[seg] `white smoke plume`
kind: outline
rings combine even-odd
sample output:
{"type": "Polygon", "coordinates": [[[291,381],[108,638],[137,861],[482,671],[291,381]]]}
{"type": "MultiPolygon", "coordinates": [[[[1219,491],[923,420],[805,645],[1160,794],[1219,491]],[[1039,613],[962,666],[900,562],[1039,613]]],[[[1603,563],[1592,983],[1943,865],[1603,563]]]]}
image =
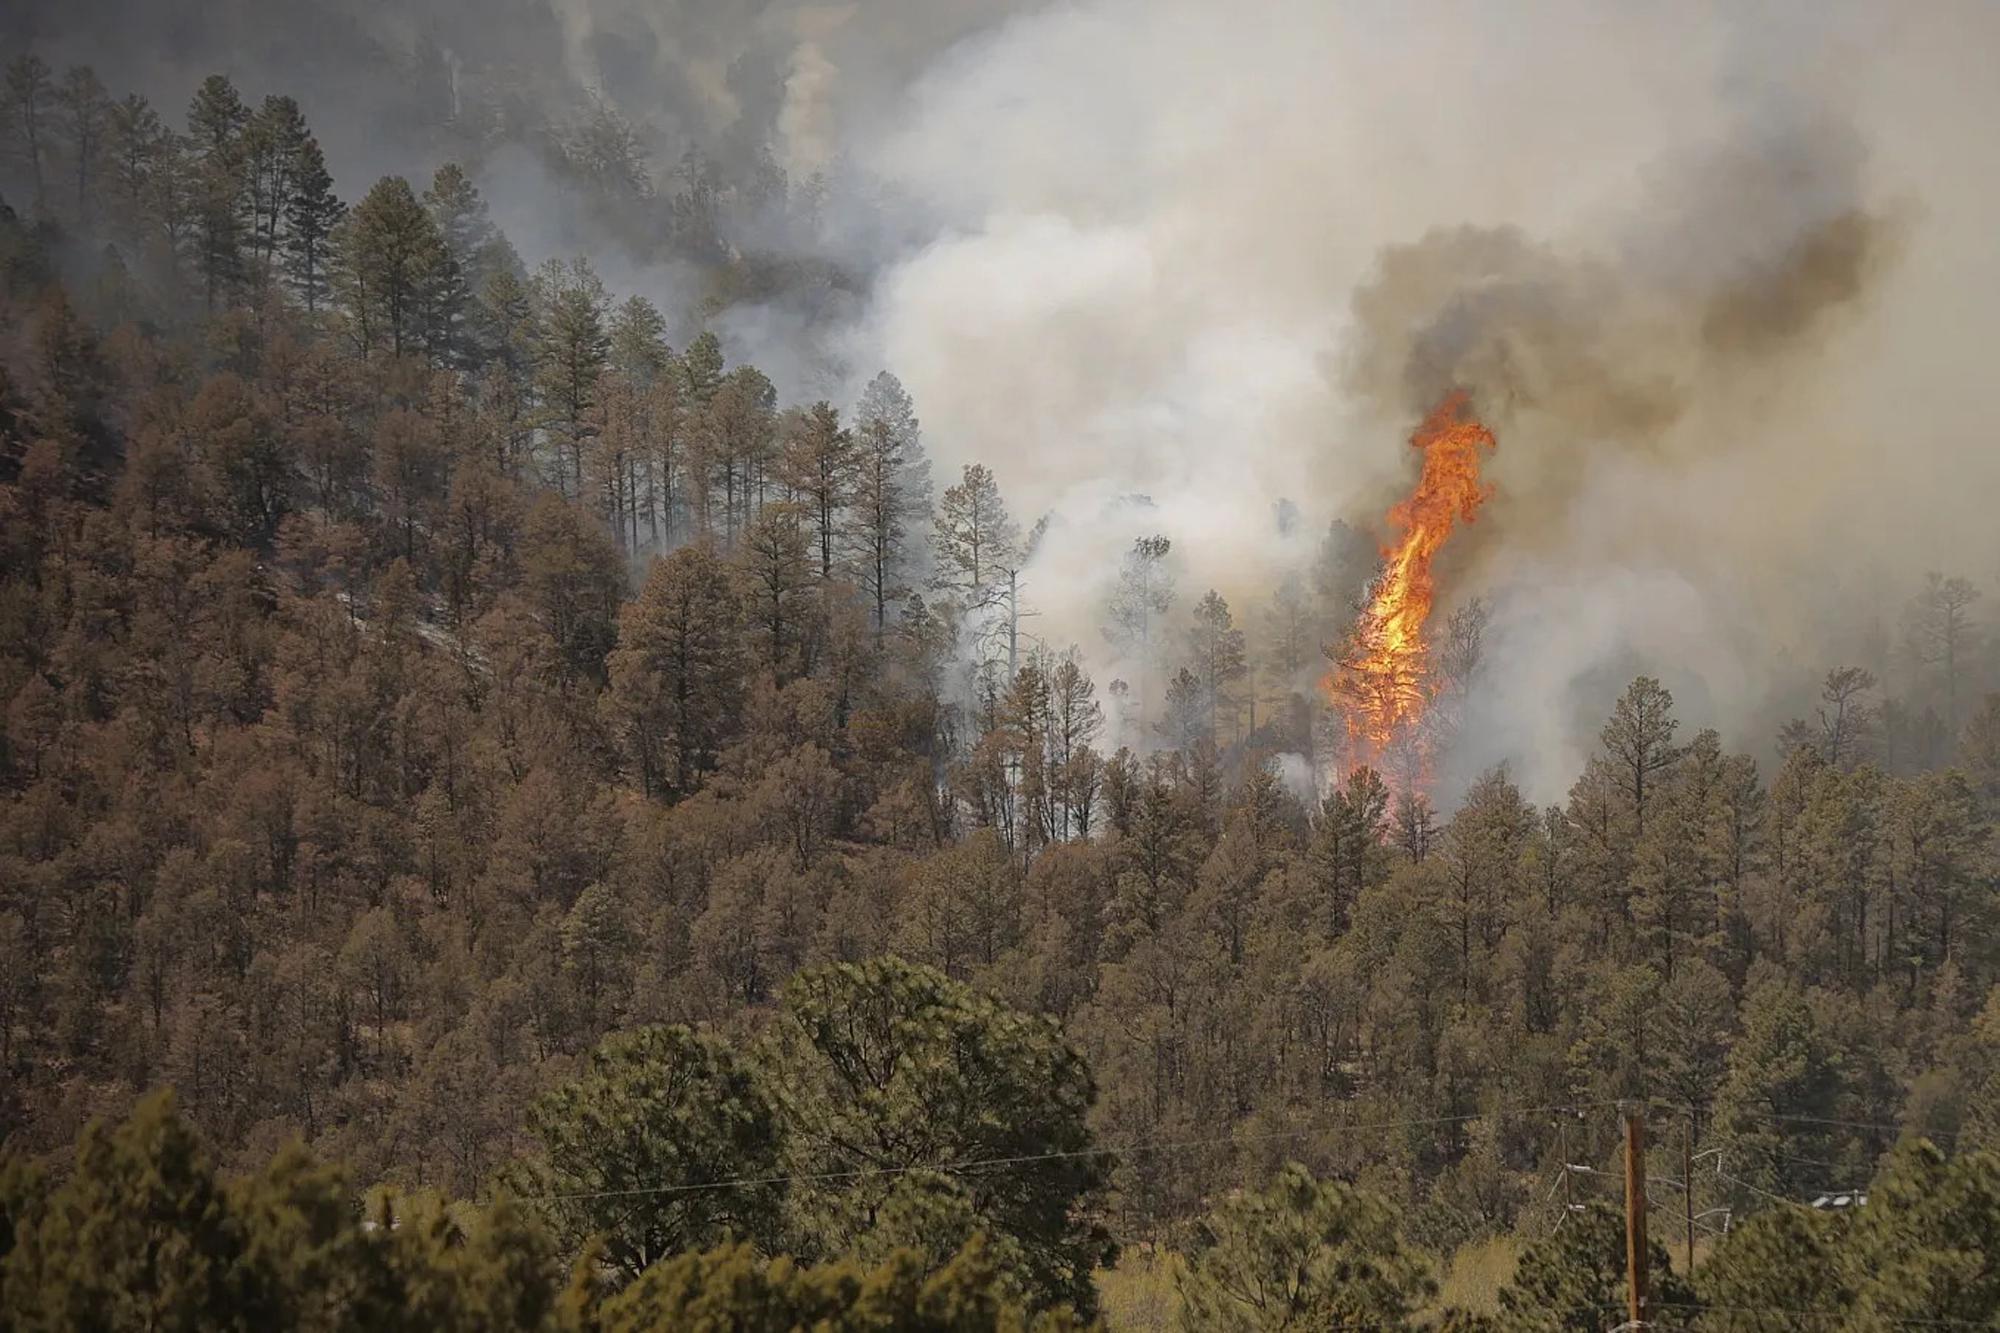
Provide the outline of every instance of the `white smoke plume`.
{"type": "Polygon", "coordinates": [[[965,41],[932,65],[864,161],[936,224],[936,236],[884,273],[852,362],[890,365],[911,388],[943,468],[986,460],[1023,516],[1056,515],[1025,581],[1045,639],[1082,645],[1103,680],[1120,669],[1096,630],[1120,554],[1141,533],[1168,533],[1182,561],[1184,605],[1213,583],[1247,621],[1331,517],[1374,526],[1410,478],[1405,435],[1435,390],[1465,382],[1500,433],[1495,503],[1446,557],[1447,598],[1493,597],[1492,648],[1465,763],[1510,759],[1537,797],[1558,796],[1614,693],[1638,670],[1665,677],[1690,719],[1761,755],[1775,708],[1895,611],[1927,567],[1992,574],[1999,554],[1986,512],[2000,465],[1985,437],[1979,363],[2000,325],[1992,305],[1996,95],[1974,55],[2000,39],[2000,9],[1946,2],[1892,15],[1870,5],[1329,4],[1305,1],[1088,0],[1046,9],[965,41]],[[1308,520],[1288,535],[1272,517],[1288,499],[1308,520]]]}

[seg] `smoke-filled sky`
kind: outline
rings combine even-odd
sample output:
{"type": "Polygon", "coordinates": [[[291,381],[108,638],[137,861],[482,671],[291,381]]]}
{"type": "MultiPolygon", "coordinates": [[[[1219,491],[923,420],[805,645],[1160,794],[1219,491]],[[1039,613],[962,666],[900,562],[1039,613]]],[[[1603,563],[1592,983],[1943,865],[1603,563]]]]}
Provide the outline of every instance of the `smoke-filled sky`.
{"type": "MultiPolygon", "coordinates": [[[[831,334],[742,309],[722,316],[737,343],[802,392],[825,363],[846,367],[845,393],[885,365],[912,391],[942,479],[973,459],[993,465],[1017,514],[1053,520],[1025,583],[1039,636],[1084,647],[1101,682],[1122,670],[1096,629],[1120,552],[1144,532],[1174,537],[1186,602],[1215,584],[1247,620],[1335,517],[1380,536],[1380,514],[1415,474],[1404,437],[1436,391],[1463,383],[1499,436],[1493,503],[1441,563],[1446,604],[1482,594],[1495,604],[1488,668],[1461,771],[1506,758],[1536,797],[1558,796],[1617,689],[1642,669],[1667,679],[1686,719],[1760,755],[1826,667],[1851,658],[1890,668],[1879,644],[1925,569],[2000,576],[1990,505],[2000,476],[1983,390],[2000,325],[2000,92],[1987,67],[2000,42],[2000,7],[1979,0],[1660,3],[1124,0],[853,0],[846,4],[743,0],[328,0],[232,5],[189,0],[75,0],[24,9],[15,27],[171,104],[210,65],[258,90],[298,88],[345,176],[424,168],[426,146],[394,135],[389,70],[426,42],[454,68],[516,69],[523,97],[612,101],[670,154],[680,142],[757,143],[795,175],[824,169],[880,214],[865,229],[830,225],[825,245],[866,272],[865,297],[831,334]],[[1303,518],[1281,531],[1282,500],[1303,518]]],[[[486,185],[532,260],[537,190],[500,159],[486,185]]],[[[614,281],[631,272],[607,242],[600,264],[614,281]]]]}
{"type": "Polygon", "coordinates": [[[1242,608],[1298,553],[1272,521],[1280,497],[1313,518],[1373,519],[1412,476],[1402,436],[1447,383],[1465,383],[1500,435],[1494,504],[1445,556],[1446,596],[1488,595],[1499,610],[1467,764],[1509,757],[1538,796],[1560,791],[1615,691],[1640,669],[1666,677],[1689,718],[1759,752],[1823,667],[1861,650],[1927,568],[2000,573],[1989,506],[2000,471],[1979,386],[1995,327],[1996,97],[1978,64],[2000,36],[2000,11],[1988,5],[1739,5],[1187,3],[1097,0],[1029,15],[946,53],[914,88],[897,130],[869,146],[869,164],[937,214],[939,236],[883,276],[868,335],[909,384],[942,451],[993,460],[1022,507],[1061,513],[1030,591],[1058,626],[1087,623],[1123,542],[1156,526],[1182,543],[1192,592],[1213,580],[1242,608]],[[1133,490],[1153,498],[1150,512],[1115,502],[1133,490]]]}

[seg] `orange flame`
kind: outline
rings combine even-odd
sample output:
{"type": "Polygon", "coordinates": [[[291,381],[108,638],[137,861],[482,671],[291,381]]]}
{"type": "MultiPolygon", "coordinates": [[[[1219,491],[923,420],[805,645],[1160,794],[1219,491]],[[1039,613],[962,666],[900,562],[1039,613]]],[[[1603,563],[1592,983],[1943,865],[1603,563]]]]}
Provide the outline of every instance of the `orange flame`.
{"type": "Polygon", "coordinates": [[[1384,755],[1402,746],[1421,747],[1420,724],[1435,687],[1424,631],[1436,592],[1432,562],[1460,522],[1471,522],[1493,489],[1480,481],[1481,455],[1497,448],[1493,432],[1466,414],[1467,394],[1454,390],[1430,412],[1409,441],[1424,459],[1415,492],[1389,510],[1388,521],[1397,538],[1383,548],[1384,568],[1327,683],[1330,691],[1343,703],[1352,763],[1380,764],[1384,755]]]}

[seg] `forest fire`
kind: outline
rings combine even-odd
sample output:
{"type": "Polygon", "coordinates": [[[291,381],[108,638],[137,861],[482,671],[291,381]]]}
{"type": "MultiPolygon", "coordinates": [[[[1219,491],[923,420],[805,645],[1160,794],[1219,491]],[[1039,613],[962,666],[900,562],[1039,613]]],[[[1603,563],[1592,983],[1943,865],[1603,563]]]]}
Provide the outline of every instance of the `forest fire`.
{"type": "Polygon", "coordinates": [[[1422,456],[1422,473],[1413,494],[1390,509],[1387,520],[1397,537],[1383,548],[1384,567],[1346,643],[1332,652],[1337,664],[1326,680],[1327,692],[1343,712],[1347,733],[1347,765],[1365,763],[1391,771],[1398,785],[1413,786],[1423,778],[1422,718],[1439,685],[1424,632],[1436,592],[1432,563],[1459,523],[1472,521],[1492,490],[1480,477],[1482,453],[1497,448],[1492,432],[1467,413],[1468,394],[1459,389],[1447,395],[1428,415],[1409,440],[1422,456]]]}

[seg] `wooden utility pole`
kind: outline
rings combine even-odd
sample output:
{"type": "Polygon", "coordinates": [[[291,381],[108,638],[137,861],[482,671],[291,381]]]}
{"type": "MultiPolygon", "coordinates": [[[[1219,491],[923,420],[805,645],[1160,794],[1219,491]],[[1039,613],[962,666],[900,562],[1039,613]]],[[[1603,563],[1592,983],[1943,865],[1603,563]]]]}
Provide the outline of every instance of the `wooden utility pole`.
{"type": "Polygon", "coordinates": [[[1574,1208],[1572,1176],[1569,1152],[1567,1144],[1567,1120],[1560,1122],[1559,1151],[1561,1155],[1561,1179],[1563,1198],[1563,1220],[1557,1224],[1560,1226],[1567,1221],[1574,1208]]]}
{"type": "Polygon", "coordinates": [[[1695,1222],[1694,1191],[1692,1169],[1692,1146],[1696,1132],[1696,1124],[1694,1112],[1691,1106],[1684,1139],[1683,1164],[1683,1190],[1686,1254],[1685,1275],[1691,1282],[1695,1259],[1695,1222]]]}
{"type": "Polygon", "coordinates": [[[1635,1101],[1621,1104],[1625,1127],[1625,1189],[1628,1283],[1628,1329],[1646,1329],[1647,1277],[1647,1257],[1645,1170],[1645,1130],[1642,1105],[1635,1101]]]}

